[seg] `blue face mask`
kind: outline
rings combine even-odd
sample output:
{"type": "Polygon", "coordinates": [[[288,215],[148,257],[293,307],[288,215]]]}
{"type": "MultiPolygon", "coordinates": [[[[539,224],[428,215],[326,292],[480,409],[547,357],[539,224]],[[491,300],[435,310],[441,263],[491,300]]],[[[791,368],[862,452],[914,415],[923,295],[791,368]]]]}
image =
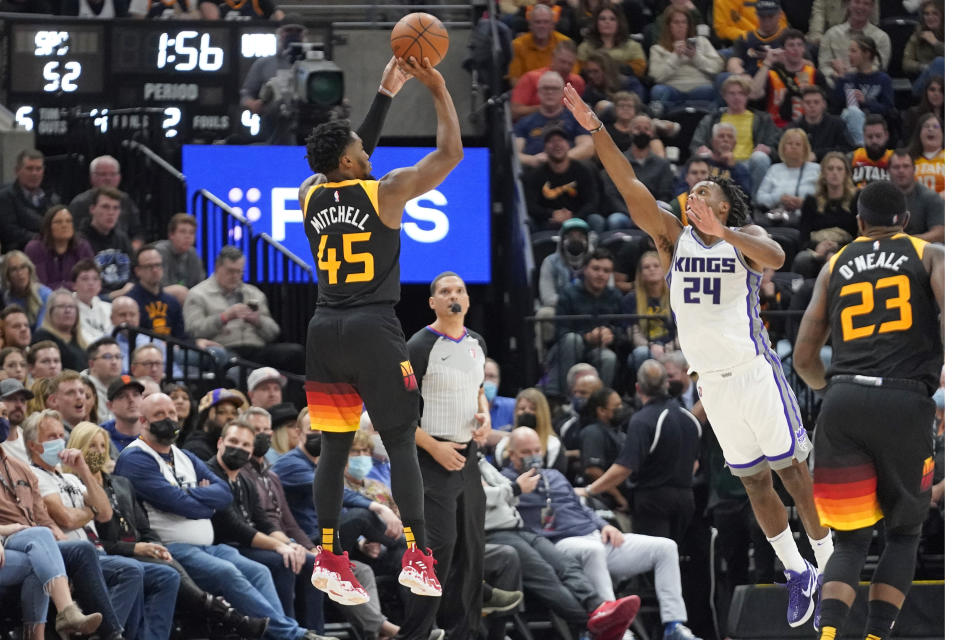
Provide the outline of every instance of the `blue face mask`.
{"type": "Polygon", "coordinates": [[[10,428],[10,424],[8,418],[0,418],[0,443],[5,442],[9,434],[10,428]]]}
{"type": "Polygon", "coordinates": [[[373,465],[372,457],[368,455],[360,455],[356,456],[351,456],[348,460],[348,473],[355,478],[365,478],[371,470],[373,465]]]}
{"type": "Polygon", "coordinates": [[[483,384],[484,393],[488,401],[488,403],[492,403],[498,392],[498,385],[491,381],[484,381],[483,384]]]}
{"type": "Polygon", "coordinates": [[[40,457],[48,466],[55,467],[60,463],[59,454],[66,448],[63,438],[55,440],[47,441],[43,443],[43,448],[44,450],[40,457]]]}

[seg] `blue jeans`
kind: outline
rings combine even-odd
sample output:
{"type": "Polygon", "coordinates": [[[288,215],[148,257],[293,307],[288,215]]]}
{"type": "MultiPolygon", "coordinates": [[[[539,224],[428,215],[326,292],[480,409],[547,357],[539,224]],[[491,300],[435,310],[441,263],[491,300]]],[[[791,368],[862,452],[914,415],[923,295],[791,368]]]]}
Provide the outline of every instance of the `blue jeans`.
{"type": "Polygon", "coordinates": [[[143,585],[143,627],[137,637],[147,640],[169,640],[180,583],[180,576],[176,569],[167,565],[140,562],[144,574],[143,585]]]}
{"type": "Polygon", "coordinates": [[[287,616],[296,618],[294,602],[295,596],[302,599],[301,606],[303,616],[297,619],[307,628],[319,632],[323,631],[324,621],[323,611],[324,605],[324,593],[313,587],[311,581],[314,559],[314,554],[308,554],[299,574],[293,574],[291,570],[284,565],[282,556],[271,550],[244,547],[239,550],[243,556],[264,565],[270,570],[279,599],[287,616]]]}
{"type": "Polygon", "coordinates": [[[664,115],[688,102],[708,103],[712,104],[716,103],[718,96],[716,89],[711,84],[695,87],[689,91],[683,92],[669,85],[663,84],[655,84],[651,91],[650,97],[651,103],[658,102],[662,104],[664,115]]]}
{"type": "Polygon", "coordinates": [[[271,640],[295,640],[304,634],[306,630],[299,627],[295,620],[285,615],[268,569],[263,565],[243,557],[236,548],[225,545],[194,545],[183,543],[172,543],[166,546],[170,552],[202,589],[225,597],[240,613],[253,617],[269,617],[270,621],[265,636],[271,640]]]}
{"type": "Polygon", "coordinates": [[[144,584],[144,571],[141,563],[133,559],[99,552],[98,556],[100,566],[113,608],[123,628],[125,638],[138,638],[143,622],[144,584]]]}
{"type": "Polygon", "coordinates": [[[0,572],[0,587],[20,585],[20,597],[23,625],[43,624],[46,620],[49,602],[45,587],[50,581],[58,577],[66,577],[66,569],[50,529],[43,527],[33,527],[19,531],[4,541],[5,563],[0,572]]]}
{"type": "MultiPolygon", "coordinates": [[[[83,611],[90,612],[102,612],[103,620],[97,634],[103,637],[123,631],[123,624],[114,606],[100,562],[100,555],[92,543],[88,541],[73,540],[57,542],[68,576],[73,584],[75,596],[83,611]]],[[[130,577],[121,572],[111,574],[111,580],[123,582],[122,578],[130,577]]],[[[131,580],[131,587],[138,592],[142,587],[131,580]]]]}
{"type": "Polygon", "coordinates": [[[636,227],[626,213],[615,212],[605,216],[596,213],[587,215],[587,221],[590,226],[592,231],[599,233],[610,230],[627,229],[636,227]]]}

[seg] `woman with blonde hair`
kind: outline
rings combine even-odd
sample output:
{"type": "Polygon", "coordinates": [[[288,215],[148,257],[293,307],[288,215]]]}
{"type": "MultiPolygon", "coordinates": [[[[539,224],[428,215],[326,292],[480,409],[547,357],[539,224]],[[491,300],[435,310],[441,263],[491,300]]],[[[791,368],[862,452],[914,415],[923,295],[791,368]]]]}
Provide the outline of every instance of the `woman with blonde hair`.
{"type": "Polygon", "coordinates": [[[38,280],[36,269],[35,265],[25,253],[19,250],[11,250],[5,254],[0,272],[0,290],[2,294],[4,307],[14,304],[20,305],[26,313],[29,322],[32,328],[38,327],[43,319],[46,302],[52,290],[38,280]]]}
{"type": "Polygon", "coordinates": [[[789,128],[782,134],[778,147],[778,153],[782,161],[771,166],[765,175],[757,191],[756,203],[768,210],[787,214],[774,222],[795,222],[799,220],[801,206],[806,197],[814,193],[821,169],[820,164],[808,161],[811,151],[809,140],[805,132],[798,128],[789,128]]]}
{"type": "Polygon", "coordinates": [[[47,300],[47,309],[40,327],[33,335],[33,341],[49,340],[55,343],[60,351],[63,368],[81,371],[87,368],[88,360],[86,352],[87,343],[81,332],[79,322],[79,309],[78,304],[72,293],[66,289],[61,288],[53,292],[47,300]]]}
{"type": "Polygon", "coordinates": [[[39,378],[33,382],[30,389],[33,394],[33,398],[28,401],[26,415],[28,416],[34,413],[42,411],[47,408],[46,403],[47,399],[53,392],[53,378],[39,378]]]}
{"type": "Polygon", "coordinates": [[[815,277],[827,256],[854,238],[858,233],[855,205],[857,190],[853,183],[850,166],[844,154],[835,150],[826,154],[820,163],[820,173],[817,180],[815,193],[806,197],[801,208],[801,217],[799,222],[800,242],[805,249],[797,255],[792,268],[794,272],[815,277]]]}
{"type": "Polygon", "coordinates": [[[650,358],[660,359],[664,353],[674,350],[676,346],[676,327],[672,319],[669,295],[658,251],[652,250],[643,253],[638,261],[633,290],[624,297],[622,303],[623,313],[658,317],[641,319],[630,328],[634,349],[628,357],[627,365],[634,373],[643,362],[650,358]]]}
{"type": "MultiPolygon", "coordinates": [[[[106,553],[135,559],[143,564],[145,588],[148,580],[168,582],[174,573],[179,574],[179,589],[176,593],[176,604],[182,611],[207,617],[210,622],[223,624],[239,631],[259,630],[262,635],[267,620],[252,620],[239,614],[224,600],[202,590],[172,556],[152,529],[145,510],[138,501],[130,479],[107,472],[106,466],[109,461],[110,438],[106,430],[90,422],[81,422],[72,430],[66,447],[80,450],[87,465],[96,481],[100,483],[110,502],[114,517],[109,521],[96,524],[97,534],[106,553]]],[[[144,620],[149,629],[144,638],[165,638],[169,636],[172,615],[161,618],[163,607],[172,613],[172,603],[165,601],[162,596],[145,600],[144,620]]],[[[73,473],[72,469],[64,464],[64,472],[73,473]]]]}
{"type": "MultiPolygon", "coordinates": [[[[541,449],[544,453],[544,466],[555,469],[566,474],[567,464],[567,458],[565,449],[554,431],[552,425],[549,404],[545,396],[540,390],[531,387],[520,391],[517,395],[515,405],[513,427],[526,426],[537,432],[541,445],[541,449]]],[[[509,438],[502,438],[496,447],[494,459],[498,466],[503,466],[510,453],[508,444],[509,438]]]]}

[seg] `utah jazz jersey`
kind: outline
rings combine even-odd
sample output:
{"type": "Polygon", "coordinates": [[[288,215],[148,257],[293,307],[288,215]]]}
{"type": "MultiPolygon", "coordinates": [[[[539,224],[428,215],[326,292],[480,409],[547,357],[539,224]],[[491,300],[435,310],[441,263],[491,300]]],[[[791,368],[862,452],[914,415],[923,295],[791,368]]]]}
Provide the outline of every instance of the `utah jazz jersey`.
{"type": "Polygon", "coordinates": [[[670,305],[674,313],[680,345],[692,369],[700,373],[729,369],[747,363],[757,356],[772,353],[767,335],[759,315],[759,288],[762,274],[746,266],[745,259],[733,245],[721,240],[708,247],[695,234],[691,226],[686,226],[677,240],[674,258],[667,276],[670,293],[670,305]]]}
{"type": "Polygon", "coordinates": [[[943,359],[943,349],[940,337],[939,311],[922,258],[927,242],[901,233],[888,238],[876,240],[861,236],[831,257],[828,289],[828,310],[832,338],[833,354],[829,375],[844,374],[919,380],[927,385],[932,393],[937,387],[943,359]]]}
{"type": "Polygon", "coordinates": [[[306,196],[304,226],[317,270],[318,282],[318,307],[352,307],[360,305],[382,303],[397,304],[400,294],[399,269],[400,231],[387,226],[380,220],[378,204],[378,180],[349,180],[337,183],[325,183],[313,187],[306,196]]]}

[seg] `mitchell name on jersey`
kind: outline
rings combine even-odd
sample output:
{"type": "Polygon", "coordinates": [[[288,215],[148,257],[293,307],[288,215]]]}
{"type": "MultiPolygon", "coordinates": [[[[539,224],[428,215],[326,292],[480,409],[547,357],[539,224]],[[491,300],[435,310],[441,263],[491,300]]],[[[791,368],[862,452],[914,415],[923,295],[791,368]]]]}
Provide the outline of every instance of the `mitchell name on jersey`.
{"type": "Polygon", "coordinates": [[[343,223],[351,225],[363,231],[366,231],[365,225],[371,214],[357,207],[346,205],[334,205],[319,211],[310,218],[309,223],[318,234],[331,225],[339,223],[343,223]]]}

